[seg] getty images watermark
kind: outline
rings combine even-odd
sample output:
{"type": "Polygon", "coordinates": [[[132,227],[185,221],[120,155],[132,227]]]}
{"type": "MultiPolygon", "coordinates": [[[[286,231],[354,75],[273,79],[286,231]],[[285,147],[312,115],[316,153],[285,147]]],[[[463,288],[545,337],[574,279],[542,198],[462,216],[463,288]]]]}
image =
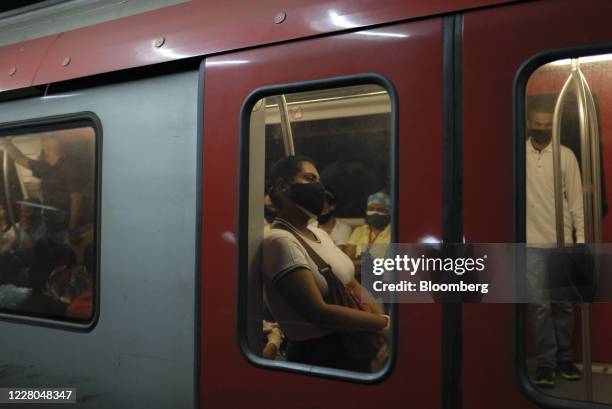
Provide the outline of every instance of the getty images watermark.
{"type": "MultiPolygon", "coordinates": [[[[393,257],[387,258],[372,258],[372,274],[377,277],[390,272],[405,272],[412,277],[419,273],[441,272],[450,273],[461,276],[468,272],[482,272],[485,268],[485,262],[488,256],[485,254],[481,257],[476,258],[470,257],[465,258],[461,257],[454,258],[448,257],[427,257],[423,254],[419,257],[411,257],[405,254],[397,254],[393,257]]],[[[375,292],[394,291],[407,291],[444,292],[451,291],[488,293],[488,283],[467,283],[463,281],[456,283],[439,283],[428,280],[419,280],[418,283],[406,280],[388,283],[380,279],[371,283],[375,292]]]]}
{"type": "Polygon", "coordinates": [[[404,244],[374,245],[362,253],[361,282],[376,298],[385,303],[468,302],[499,303],[523,303],[561,301],[590,302],[612,302],[612,264],[612,245],[607,244],[566,246],[561,248],[553,245],[528,246],[524,244],[507,243],[481,244],[437,244],[404,244]],[[546,275],[541,287],[535,289],[529,285],[534,282],[531,275],[536,273],[546,275]],[[544,272],[541,268],[533,268],[536,264],[545,266],[544,272]]]}

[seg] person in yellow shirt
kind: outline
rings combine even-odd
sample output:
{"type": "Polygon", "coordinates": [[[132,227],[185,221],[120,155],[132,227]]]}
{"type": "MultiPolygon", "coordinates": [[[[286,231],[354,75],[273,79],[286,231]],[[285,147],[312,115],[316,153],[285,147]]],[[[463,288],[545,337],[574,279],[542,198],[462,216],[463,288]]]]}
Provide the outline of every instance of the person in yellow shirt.
{"type": "MultiPolygon", "coordinates": [[[[391,231],[390,220],[391,200],[389,195],[383,192],[378,192],[369,196],[367,201],[366,218],[366,224],[358,227],[354,230],[349,239],[345,250],[346,254],[353,260],[358,273],[361,268],[361,257],[363,252],[371,253],[373,244],[389,244],[391,240],[391,231]]],[[[378,257],[384,257],[384,252],[383,253],[378,257]]]]}

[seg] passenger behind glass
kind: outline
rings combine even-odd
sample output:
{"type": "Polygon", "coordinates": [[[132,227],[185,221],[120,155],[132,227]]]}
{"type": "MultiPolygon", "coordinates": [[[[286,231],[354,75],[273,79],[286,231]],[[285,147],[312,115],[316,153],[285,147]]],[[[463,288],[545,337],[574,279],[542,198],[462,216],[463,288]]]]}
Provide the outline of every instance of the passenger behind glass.
{"type": "Polygon", "coordinates": [[[385,252],[380,250],[381,254],[371,254],[373,244],[389,244],[391,240],[390,213],[391,207],[391,200],[388,194],[380,191],[369,196],[367,200],[366,216],[365,218],[366,224],[358,227],[354,230],[349,239],[345,250],[347,255],[352,259],[357,271],[357,275],[360,275],[361,269],[361,263],[362,251],[369,257],[384,257],[385,252]]]}
{"type": "MultiPolygon", "coordinates": [[[[550,290],[547,263],[557,240],[556,235],[555,203],[553,165],[552,132],[553,112],[555,98],[534,98],[528,108],[526,152],[526,184],[527,282],[531,297],[542,301],[528,304],[534,337],[537,370],[534,384],[544,387],[553,387],[557,368],[563,377],[568,380],[580,380],[580,373],[574,364],[574,355],[572,346],[574,329],[574,305],[569,302],[550,302],[550,290]]],[[[584,243],[584,223],[581,176],[577,161],[572,151],[562,145],[560,153],[563,194],[564,239],[566,244],[572,244],[574,234],[578,243],[584,243]]],[[[550,271],[550,274],[564,274],[560,271],[550,271]]]]}
{"type": "Polygon", "coordinates": [[[349,286],[359,292],[364,303],[373,301],[366,291],[354,280],[354,268],[350,259],[337,247],[326,233],[308,222],[321,214],[325,198],[325,189],[321,183],[319,174],[312,160],[302,156],[290,156],[277,161],[270,170],[267,191],[279,213],[272,227],[264,236],[262,258],[262,270],[264,289],[269,310],[287,338],[287,360],[306,364],[368,372],[372,370],[371,361],[355,359],[349,355],[343,342],[342,333],[358,331],[373,332],[389,329],[389,317],[382,314],[382,308],[374,303],[369,305],[370,312],[328,303],[329,282],[319,270],[317,262],[312,259],[306,246],[331,268],[331,272],[344,286],[349,286]]]}
{"type": "Polygon", "coordinates": [[[9,231],[10,227],[8,220],[8,213],[4,205],[0,205],[0,241],[1,243],[4,239],[5,234],[9,231]]]}
{"type": "Polygon", "coordinates": [[[2,138],[2,144],[11,159],[32,171],[33,176],[41,180],[42,199],[44,204],[53,209],[45,209],[44,216],[48,231],[55,239],[61,242],[65,241],[69,233],[74,233],[78,227],[91,222],[92,218],[86,213],[90,211],[91,206],[85,202],[86,196],[83,191],[89,181],[83,179],[87,173],[67,157],[66,148],[58,136],[49,136],[42,139],[42,155],[40,160],[33,160],[26,157],[8,138],[2,138]]]}
{"type": "Polygon", "coordinates": [[[20,204],[20,210],[19,219],[15,226],[10,228],[2,239],[2,252],[13,252],[21,250],[26,250],[32,248],[35,241],[41,239],[46,233],[46,228],[41,215],[41,209],[35,205],[40,205],[40,201],[36,199],[31,199],[20,204]]]}
{"type": "Polygon", "coordinates": [[[32,265],[29,271],[29,285],[31,289],[30,297],[19,306],[18,310],[22,312],[31,313],[47,316],[65,316],[66,312],[66,305],[52,296],[48,290],[48,280],[52,273],[57,267],[64,266],[74,266],[76,262],[76,257],[73,251],[69,247],[52,242],[47,239],[41,239],[35,243],[33,250],[32,265]]]}
{"type": "Polygon", "coordinates": [[[265,338],[264,349],[263,347],[262,355],[264,358],[276,360],[285,360],[281,350],[283,341],[285,337],[280,328],[278,324],[279,323],[263,320],[263,334],[265,338]]]}
{"type": "Polygon", "coordinates": [[[16,246],[15,229],[8,224],[7,217],[7,213],[4,207],[0,205],[0,226],[3,228],[0,231],[0,283],[8,283],[20,286],[27,283],[27,275],[23,268],[28,266],[29,261],[28,255],[24,252],[17,252],[16,246]]]}
{"type": "MultiPolygon", "coordinates": [[[[284,356],[281,350],[282,342],[284,338],[284,335],[280,329],[278,323],[274,322],[270,315],[269,311],[265,307],[264,312],[264,318],[262,321],[264,347],[262,351],[262,357],[269,359],[284,360],[284,356]]],[[[264,234],[269,231],[278,213],[271,200],[269,195],[265,193],[264,200],[264,234]]],[[[265,293],[261,295],[264,303],[266,305],[265,293]]]]}
{"type": "Polygon", "coordinates": [[[66,315],[74,318],[89,319],[93,311],[93,285],[91,276],[82,265],[62,265],[55,268],[49,277],[47,283],[47,294],[56,300],[66,304],[67,309],[66,315]]]}
{"type": "Polygon", "coordinates": [[[11,261],[10,256],[3,249],[2,243],[4,242],[6,234],[9,230],[10,226],[8,222],[7,212],[4,206],[0,204],[0,284],[12,281],[13,276],[11,266],[11,261]]]}
{"type": "Polygon", "coordinates": [[[325,195],[325,200],[322,214],[317,219],[318,223],[318,227],[326,232],[340,249],[344,250],[352,231],[351,226],[335,217],[335,212],[337,203],[336,198],[328,189],[325,195]]]}

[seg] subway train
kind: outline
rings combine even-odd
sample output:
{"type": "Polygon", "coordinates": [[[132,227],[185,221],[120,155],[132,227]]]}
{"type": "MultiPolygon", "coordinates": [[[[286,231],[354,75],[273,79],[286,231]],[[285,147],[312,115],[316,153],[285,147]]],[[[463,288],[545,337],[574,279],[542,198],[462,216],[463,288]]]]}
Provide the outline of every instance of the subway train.
{"type": "MultiPolygon", "coordinates": [[[[364,224],[366,202],[372,193],[385,191],[390,198],[389,240],[395,243],[524,243],[526,239],[526,151],[528,108],[532,100],[548,96],[554,101],[554,141],[569,148],[578,161],[589,243],[605,243],[612,238],[612,219],[607,214],[606,192],[612,192],[612,3],[605,0],[272,1],[256,2],[193,0],[32,0],[0,3],[0,378],[0,404],[12,407],[156,408],[284,408],[288,409],[387,408],[604,408],[612,406],[612,306],[583,300],[574,307],[575,327],[571,334],[580,380],[557,378],[553,388],[536,384],[534,339],[527,304],[407,303],[391,305],[388,356],[381,366],[366,372],[293,362],[282,355],[264,358],[262,321],[270,315],[259,270],[265,226],[266,179],[274,162],[296,154],[312,157],[324,185],[335,193],[335,217],[353,229],[364,224]],[[48,388],[70,391],[72,398],[26,402],[16,392],[48,388]]],[[[556,189],[556,204],[566,193],[556,189]]]]}

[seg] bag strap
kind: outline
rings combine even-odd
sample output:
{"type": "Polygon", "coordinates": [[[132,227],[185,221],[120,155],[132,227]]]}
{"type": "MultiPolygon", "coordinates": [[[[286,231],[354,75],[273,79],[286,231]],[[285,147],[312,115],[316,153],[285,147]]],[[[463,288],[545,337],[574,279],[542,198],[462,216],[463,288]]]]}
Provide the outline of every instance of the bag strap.
{"type": "Polygon", "coordinates": [[[271,226],[271,228],[276,228],[281,229],[287,231],[293,235],[304,248],[308,254],[315,263],[320,273],[328,280],[327,274],[333,274],[330,265],[324,261],[318,253],[302,238],[300,234],[294,230],[282,223],[275,221],[271,226]]]}

